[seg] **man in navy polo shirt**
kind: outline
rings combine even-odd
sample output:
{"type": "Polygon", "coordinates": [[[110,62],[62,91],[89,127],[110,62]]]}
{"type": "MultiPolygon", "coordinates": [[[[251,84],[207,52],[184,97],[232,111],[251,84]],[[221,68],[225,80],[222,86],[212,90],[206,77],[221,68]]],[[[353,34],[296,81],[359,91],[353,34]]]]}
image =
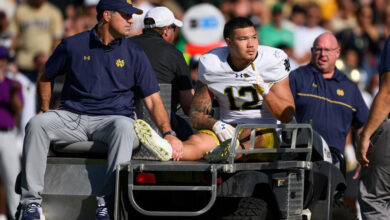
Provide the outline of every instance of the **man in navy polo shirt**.
{"type": "MultiPolygon", "coordinates": [[[[40,114],[30,120],[26,128],[26,136],[24,142],[21,182],[21,192],[22,220],[42,219],[41,198],[43,187],[47,153],[51,142],[70,143],[91,140],[103,142],[108,145],[108,154],[106,178],[103,189],[97,198],[98,206],[95,219],[110,219],[111,212],[110,208],[113,204],[115,176],[115,168],[117,164],[130,161],[132,150],[140,144],[134,130],[134,97],[135,93],[142,99],[159,129],[163,133],[169,132],[171,128],[167,112],[158,93],[159,88],[151,66],[142,49],[125,37],[130,33],[133,13],[143,13],[138,9],[133,7],[128,0],[101,0],[97,6],[98,17],[98,25],[90,31],[84,32],[65,39],[61,43],[55,50],[46,64],[44,73],[41,73],[38,81],[39,103],[40,114]],[[61,104],[59,110],[49,110],[49,103],[53,78],[61,74],[67,74],[61,98],[61,104]]],[[[163,161],[180,156],[182,149],[182,142],[172,135],[166,135],[164,144],[153,150],[163,161]]]]}
{"type": "Polygon", "coordinates": [[[368,116],[368,109],[357,86],[335,67],[335,63],[340,54],[340,50],[336,38],[330,33],[325,33],[317,37],[313,44],[312,50],[312,56],[310,64],[299,68],[290,73],[290,86],[295,102],[296,109],[295,114],[297,122],[306,124],[309,120],[313,120],[313,127],[325,140],[330,147],[334,147],[343,154],[346,142],[346,137],[351,127],[358,129],[363,126],[368,116]]]}

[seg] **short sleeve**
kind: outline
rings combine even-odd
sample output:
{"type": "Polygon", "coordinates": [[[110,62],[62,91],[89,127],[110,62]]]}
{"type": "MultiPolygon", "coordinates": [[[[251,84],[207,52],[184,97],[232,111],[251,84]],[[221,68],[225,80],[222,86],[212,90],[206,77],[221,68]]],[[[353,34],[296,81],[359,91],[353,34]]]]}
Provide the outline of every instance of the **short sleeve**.
{"type": "Polygon", "coordinates": [[[50,79],[52,79],[61,74],[64,74],[66,71],[66,65],[67,55],[66,42],[62,41],[57,47],[49,58],[45,66],[45,76],[50,79]]]}
{"type": "Polygon", "coordinates": [[[274,52],[275,60],[270,62],[272,62],[272,65],[270,66],[261,73],[264,81],[268,83],[275,83],[281,81],[287,77],[289,77],[288,76],[290,72],[290,63],[288,57],[284,52],[280,50],[277,50],[274,52]]]}

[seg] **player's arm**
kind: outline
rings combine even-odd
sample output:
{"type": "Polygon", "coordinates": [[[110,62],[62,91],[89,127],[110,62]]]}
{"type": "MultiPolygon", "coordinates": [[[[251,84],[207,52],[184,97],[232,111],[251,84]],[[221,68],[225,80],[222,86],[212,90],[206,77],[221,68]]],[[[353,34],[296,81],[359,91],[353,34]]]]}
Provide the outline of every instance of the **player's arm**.
{"type": "Polygon", "coordinates": [[[356,152],[359,163],[363,166],[368,166],[369,162],[366,156],[370,141],[370,137],[386,118],[390,111],[390,72],[387,72],[383,75],[380,89],[372,104],[370,113],[367,121],[360,135],[360,138],[356,152]]]}
{"type": "Polygon", "coordinates": [[[272,85],[272,86],[267,94],[263,96],[264,100],[273,116],[279,120],[284,123],[288,123],[292,120],[295,112],[295,106],[293,97],[290,88],[289,83],[289,79],[287,76],[286,78],[272,85]]]}
{"type": "Polygon", "coordinates": [[[192,100],[194,93],[194,89],[191,89],[187,90],[181,90],[179,91],[180,97],[180,104],[183,111],[186,115],[188,115],[190,111],[192,100]]]}
{"type": "Polygon", "coordinates": [[[197,87],[193,98],[189,115],[190,122],[193,128],[198,129],[212,129],[214,124],[218,121],[217,120],[211,117],[213,94],[209,91],[208,86],[199,81],[197,83],[197,87]]]}
{"type": "Polygon", "coordinates": [[[44,73],[44,70],[43,70],[39,72],[38,77],[37,87],[38,91],[38,97],[39,113],[43,113],[49,110],[49,106],[50,102],[52,88],[53,84],[51,80],[46,77],[44,73]]]}

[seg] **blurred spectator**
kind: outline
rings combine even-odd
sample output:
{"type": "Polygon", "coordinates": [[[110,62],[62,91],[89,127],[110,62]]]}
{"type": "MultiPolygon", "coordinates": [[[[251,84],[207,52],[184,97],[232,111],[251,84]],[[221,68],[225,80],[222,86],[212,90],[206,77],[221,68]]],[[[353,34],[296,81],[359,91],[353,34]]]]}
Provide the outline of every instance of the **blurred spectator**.
{"type": "MultiPolygon", "coordinates": [[[[387,39],[390,35],[390,5],[386,6],[385,14],[383,18],[383,21],[380,26],[382,29],[383,35],[383,39],[387,39]]],[[[382,43],[381,46],[382,47],[383,47],[382,43]]]]}
{"type": "Polygon", "coordinates": [[[16,130],[23,104],[23,99],[21,85],[17,82],[8,78],[6,73],[8,62],[8,52],[4,47],[0,47],[0,119],[0,176],[6,190],[7,203],[10,217],[13,219],[16,211],[20,196],[15,193],[15,186],[16,178],[20,170],[20,158],[15,146],[16,130]]]}
{"type": "Polygon", "coordinates": [[[363,91],[367,84],[369,79],[367,78],[369,77],[367,72],[363,69],[362,63],[357,50],[356,48],[347,48],[343,51],[342,52],[341,59],[338,59],[336,63],[338,69],[344,73],[351,80],[356,83],[361,91],[363,91]]]}
{"type": "Polygon", "coordinates": [[[64,13],[65,17],[64,24],[64,38],[67,37],[68,37],[81,32],[82,31],[81,26],[81,25],[76,25],[77,21],[77,15],[75,7],[73,4],[68,4],[65,9],[64,13]],[[78,27],[80,26],[80,28],[78,27]]]}
{"type": "Polygon", "coordinates": [[[7,19],[11,19],[14,15],[15,10],[17,2],[13,0],[1,0],[0,3],[0,11],[2,11],[6,13],[7,19]]]}
{"type": "Polygon", "coordinates": [[[37,81],[37,77],[39,72],[44,66],[49,56],[42,52],[38,52],[38,53],[34,55],[33,62],[33,69],[30,71],[24,74],[28,79],[34,83],[38,82],[37,81]]]}
{"type": "Polygon", "coordinates": [[[33,60],[35,53],[42,52],[48,55],[53,50],[60,41],[63,35],[63,21],[61,13],[56,7],[44,0],[26,0],[26,2],[19,5],[16,10],[15,15],[10,25],[10,31],[13,38],[13,43],[12,47],[16,52],[16,63],[21,72],[28,72],[33,70],[33,60]]]}
{"type": "Polygon", "coordinates": [[[292,7],[291,14],[289,20],[286,20],[282,21],[282,26],[292,31],[293,33],[298,27],[303,26],[306,20],[306,13],[305,9],[301,6],[297,4],[292,7]]]}
{"type": "Polygon", "coordinates": [[[268,8],[264,7],[261,3],[261,1],[255,0],[226,0],[221,3],[220,8],[225,17],[226,20],[236,17],[242,17],[249,18],[254,24],[256,28],[260,26],[261,24],[270,22],[270,14],[268,8]]]}
{"type": "Polygon", "coordinates": [[[11,36],[8,30],[8,26],[9,22],[7,17],[4,11],[0,11],[0,46],[4,46],[5,47],[9,50],[11,47],[12,43],[11,36]]]}
{"type": "Polygon", "coordinates": [[[379,73],[377,72],[375,73],[371,76],[371,77],[366,89],[366,91],[370,93],[372,97],[375,97],[377,94],[379,90],[379,86],[380,82],[379,78],[379,73]]]}
{"type": "Polygon", "coordinates": [[[273,5],[272,14],[272,20],[269,24],[265,24],[260,27],[259,30],[259,39],[261,44],[269,46],[276,47],[279,45],[283,44],[289,47],[293,47],[294,41],[294,39],[293,32],[287,29],[282,27],[282,22],[284,19],[282,12],[282,7],[284,6],[280,3],[279,3],[274,6],[273,5]]]}
{"type": "Polygon", "coordinates": [[[335,33],[337,33],[343,30],[344,29],[351,29],[356,27],[357,25],[356,12],[356,8],[355,4],[353,0],[338,0],[338,10],[335,14],[333,18],[330,22],[330,26],[331,30],[335,33]]]}
{"type": "Polygon", "coordinates": [[[306,21],[304,26],[300,26],[295,29],[294,36],[294,56],[296,60],[299,64],[304,64],[310,61],[310,56],[311,48],[315,39],[321,34],[325,32],[326,30],[320,26],[321,16],[321,11],[319,5],[313,2],[309,2],[305,7],[306,13],[306,21]]]}
{"type": "MultiPolygon", "coordinates": [[[[9,63],[7,70],[7,77],[20,83],[22,87],[22,92],[24,100],[23,106],[20,117],[20,121],[18,126],[19,130],[17,143],[19,144],[18,149],[20,149],[20,154],[22,151],[22,146],[24,137],[25,127],[28,121],[37,113],[36,92],[36,88],[35,81],[31,81],[28,77],[20,73],[17,68],[15,64],[9,63]]],[[[0,51],[6,49],[0,46],[0,51]]],[[[34,61],[37,62],[38,58],[34,61]]]]}
{"type": "Polygon", "coordinates": [[[376,71],[377,58],[380,52],[380,43],[379,45],[380,35],[378,29],[373,23],[373,15],[372,8],[368,6],[360,6],[357,12],[358,27],[357,25],[355,28],[346,29],[342,31],[336,35],[341,47],[342,53],[348,48],[355,48],[358,52],[359,58],[363,64],[363,67],[370,77],[374,71],[376,71]]]}
{"type": "MultiPolygon", "coordinates": [[[[82,15],[76,18],[75,23],[74,32],[79,33],[84,31],[91,30],[97,23],[96,15],[97,17],[96,5],[98,4],[99,0],[84,0],[83,3],[83,11],[82,15]]],[[[71,13],[72,12],[70,10],[69,13],[71,13]]]]}
{"type": "Polygon", "coordinates": [[[378,24],[382,22],[385,16],[386,12],[386,7],[389,3],[389,1],[385,0],[372,0],[370,5],[368,5],[372,8],[373,12],[373,22],[374,24],[378,24]]]}
{"type": "Polygon", "coordinates": [[[144,12],[140,15],[134,14],[133,17],[134,22],[133,22],[129,36],[133,36],[141,34],[142,32],[143,26],[144,28],[143,22],[145,15],[148,11],[154,7],[148,0],[132,0],[134,7],[141,9],[144,12]]]}

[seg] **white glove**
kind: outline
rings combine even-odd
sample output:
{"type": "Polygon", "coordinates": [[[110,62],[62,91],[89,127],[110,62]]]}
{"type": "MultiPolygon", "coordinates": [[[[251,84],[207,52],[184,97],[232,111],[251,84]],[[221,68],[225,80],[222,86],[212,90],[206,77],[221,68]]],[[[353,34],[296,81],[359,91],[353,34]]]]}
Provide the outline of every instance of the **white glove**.
{"type": "Polygon", "coordinates": [[[268,83],[264,82],[264,81],[259,73],[255,73],[257,74],[251,76],[251,75],[246,74],[245,76],[250,83],[252,84],[259,94],[263,96],[267,95],[270,89],[273,85],[273,83],[268,83]]]}
{"type": "Polygon", "coordinates": [[[232,138],[235,131],[235,128],[229,124],[225,123],[221,121],[217,121],[213,126],[213,130],[218,137],[221,142],[232,138]]]}

